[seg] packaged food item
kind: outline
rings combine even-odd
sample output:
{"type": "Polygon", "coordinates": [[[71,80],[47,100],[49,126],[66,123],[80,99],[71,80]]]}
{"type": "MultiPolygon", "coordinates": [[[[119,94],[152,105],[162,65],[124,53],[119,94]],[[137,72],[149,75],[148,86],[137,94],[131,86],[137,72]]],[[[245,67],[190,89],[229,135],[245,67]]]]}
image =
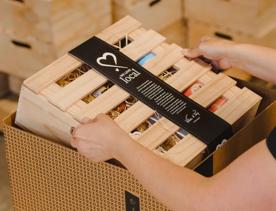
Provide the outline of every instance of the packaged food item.
{"type": "Polygon", "coordinates": [[[172,135],[157,148],[158,151],[163,152],[167,151],[173,147],[174,146],[180,141],[180,137],[179,139],[175,134],[173,135],[172,135]]]}
{"type": "Polygon", "coordinates": [[[93,100],[101,95],[106,91],[111,88],[114,84],[112,82],[108,81],[107,83],[102,86],[91,93],[85,96],[85,97],[81,100],[88,104],[93,101],[93,100]]]}
{"type": "Polygon", "coordinates": [[[187,96],[191,96],[193,94],[201,88],[202,88],[204,84],[201,82],[198,81],[196,82],[192,85],[185,91],[184,90],[183,95],[187,96]]]}
{"type": "Polygon", "coordinates": [[[152,59],[156,56],[156,54],[152,52],[151,52],[147,54],[139,60],[138,59],[138,64],[143,65],[152,59]]]}
{"type": "Polygon", "coordinates": [[[221,97],[219,98],[210,105],[212,106],[209,106],[208,110],[212,112],[215,112],[228,101],[227,100],[225,97],[221,97]]]}
{"type": "Polygon", "coordinates": [[[60,79],[56,82],[59,86],[64,87],[66,86],[73,81],[85,73],[90,69],[92,69],[87,65],[83,64],[83,65],[79,67],[73,71],[69,73],[60,79]]]}
{"type": "Polygon", "coordinates": [[[139,138],[142,134],[142,133],[148,129],[151,125],[150,122],[146,121],[144,122],[137,127],[137,128],[133,130],[130,134],[131,135],[135,138],[139,138]]]}

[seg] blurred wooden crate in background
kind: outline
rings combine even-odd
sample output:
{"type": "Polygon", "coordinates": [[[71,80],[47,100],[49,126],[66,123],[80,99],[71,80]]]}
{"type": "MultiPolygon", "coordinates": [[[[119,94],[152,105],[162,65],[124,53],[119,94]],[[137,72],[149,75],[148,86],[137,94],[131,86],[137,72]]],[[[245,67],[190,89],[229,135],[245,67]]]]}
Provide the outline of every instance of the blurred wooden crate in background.
{"type": "Polygon", "coordinates": [[[183,47],[186,46],[186,33],[187,29],[184,18],[184,2],[181,0],[126,0],[112,0],[113,20],[116,21],[122,18],[127,15],[130,15],[134,17],[138,20],[144,23],[145,28],[151,28],[159,32],[166,37],[170,43],[175,43],[183,47]]]}
{"type": "Polygon", "coordinates": [[[180,19],[163,29],[159,31],[160,33],[161,34],[166,37],[168,42],[171,43],[175,43],[181,46],[182,47],[186,47],[187,45],[187,23],[185,19],[183,18],[181,19],[180,19]]]}
{"type": "Polygon", "coordinates": [[[0,97],[4,96],[8,91],[8,78],[6,74],[2,73],[0,73],[0,97]]]}
{"type": "MultiPolygon", "coordinates": [[[[228,40],[232,40],[243,43],[251,43],[265,46],[269,47],[276,48],[276,28],[269,33],[269,34],[264,37],[259,39],[253,36],[244,34],[238,31],[236,31],[226,26],[224,26],[208,24],[206,22],[196,21],[191,19],[189,20],[188,21],[188,27],[187,44],[189,47],[193,47],[197,45],[199,41],[202,37],[207,36],[218,38],[226,39],[228,40]]],[[[233,69],[227,70],[227,72],[230,76],[236,77],[243,80],[247,80],[247,81],[251,79],[250,75],[241,70],[233,69]]]]}
{"type": "Polygon", "coordinates": [[[23,79],[28,77],[57,58],[93,35],[110,25],[112,21],[111,12],[111,5],[110,0],[95,1],[87,0],[47,0],[27,0],[23,1],[5,0],[0,1],[0,17],[1,21],[0,42],[0,70],[9,74],[23,79]]]}
{"type": "MultiPolygon", "coordinates": [[[[207,36],[231,40],[243,43],[250,43],[276,48],[276,1],[268,0],[260,0],[244,1],[232,0],[228,1],[222,0],[207,0],[203,1],[199,0],[185,0],[185,6],[186,10],[185,14],[188,22],[188,28],[187,43],[188,47],[192,47],[196,46],[202,37],[207,36]]],[[[229,75],[244,80],[251,80],[252,77],[248,74],[241,70],[235,69],[230,69],[225,72],[229,75]]]]}
{"type": "Polygon", "coordinates": [[[143,22],[146,28],[151,28],[157,31],[159,31],[168,27],[183,17],[183,1],[181,0],[124,0],[113,0],[112,6],[113,10],[113,16],[114,22],[122,18],[127,15],[130,15],[142,22],[143,22]]]}
{"type": "Polygon", "coordinates": [[[271,29],[276,28],[276,1],[272,0],[254,0],[250,1],[228,0],[229,1],[223,0],[185,0],[185,15],[187,19],[190,19],[204,22],[209,24],[222,26],[227,27],[240,32],[244,34],[259,38],[263,37],[271,31],[271,29]]]}

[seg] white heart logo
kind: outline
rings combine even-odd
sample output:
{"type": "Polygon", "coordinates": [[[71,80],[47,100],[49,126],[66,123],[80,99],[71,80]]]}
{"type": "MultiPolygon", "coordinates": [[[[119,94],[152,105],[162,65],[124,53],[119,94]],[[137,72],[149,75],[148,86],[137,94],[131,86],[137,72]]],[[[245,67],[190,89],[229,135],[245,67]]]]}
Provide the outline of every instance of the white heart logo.
{"type": "Polygon", "coordinates": [[[117,63],[117,59],[115,55],[109,52],[105,52],[107,53],[104,53],[102,57],[97,58],[97,60],[96,60],[99,65],[107,67],[113,67],[117,68],[115,69],[118,73],[119,71],[118,67],[119,68],[128,68],[124,66],[118,66],[117,63]],[[115,65],[109,64],[103,62],[108,60],[107,59],[108,56],[112,57],[114,64],[115,65]]]}

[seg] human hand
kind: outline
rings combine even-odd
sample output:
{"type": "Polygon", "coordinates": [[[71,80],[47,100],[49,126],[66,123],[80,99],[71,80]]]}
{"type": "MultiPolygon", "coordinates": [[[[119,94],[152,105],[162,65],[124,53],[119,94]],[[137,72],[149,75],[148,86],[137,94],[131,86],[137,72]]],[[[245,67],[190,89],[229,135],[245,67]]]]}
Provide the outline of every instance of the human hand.
{"type": "Polygon", "coordinates": [[[117,150],[121,143],[125,141],[129,141],[130,138],[127,133],[120,128],[112,119],[107,116],[103,114],[99,114],[96,118],[92,119],[87,118],[83,119],[78,127],[73,130],[72,134],[72,138],[71,145],[76,148],[79,152],[81,154],[92,160],[97,162],[104,161],[108,160],[112,158],[116,158],[116,154],[117,150]]]}
{"type": "Polygon", "coordinates": [[[183,52],[186,57],[192,59],[202,56],[208,59],[212,60],[212,65],[213,65],[217,68],[223,69],[227,69],[231,67],[232,65],[232,60],[230,55],[232,50],[235,45],[235,43],[231,41],[207,37],[203,37],[195,48],[186,50],[183,52]]]}

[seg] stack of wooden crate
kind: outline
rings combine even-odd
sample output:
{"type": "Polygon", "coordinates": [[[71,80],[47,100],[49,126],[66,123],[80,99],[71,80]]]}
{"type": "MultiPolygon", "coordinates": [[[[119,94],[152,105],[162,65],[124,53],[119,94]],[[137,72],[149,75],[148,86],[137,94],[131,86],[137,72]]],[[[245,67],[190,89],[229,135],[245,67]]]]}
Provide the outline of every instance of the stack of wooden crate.
{"type": "MultiPolygon", "coordinates": [[[[245,1],[231,0],[228,1],[224,0],[185,0],[185,14],[188,21],[188,39],[187,43],[190,48],[197,44],[201,37],[206,36],[210,36],[237,41],[238,42],[251,43],[276,48],[276,42],[275,38],[276,34],[276,2],[273,0],[243,0],[245,1]]],[[[239,70],[230,70],[232,74],[246,80],[250,79],[250,76],[239,70]],[[237,75],[235,75],[236,71],[237,75]]]]}
{"type": "Polygon", "coordinates": [[[8,0],[2,0],[0,3],[0,18],[1,22],[0,45],[0,71],[7,73],[11,77],[10,82],[11,89],[17,93],[22,81],[63,54],[77,45],[108,26],[112,23],[111,8],[111,4],[110,0],[96,1],[92,0],[28,0],[20,1],[8,0]]]}
{"type": "MultiPolygon", "coordinates": [[[[66,54],[25,81],[20,95],[19,106],[17,111],[16,122],[21,127],[47,138],[69,144],[71,137],[71,128],[77,126],[83,117],[94,117],[100,113],[107,113],[124,130],[135,140],[165,158],[181,166],[192,165],[193,161],[199,158],[206,149],[206,145],[202,142],[139,101],[124,90],[113,84],[93,69],[69,54],[66,54]]],[[[141,23],[131,17],[127,16],[98,34],[97,37],[112,45],[117,46],[121,52],[144,67],[182,93],[216,114],[235,127],[240,126],[254,116],[260,100],[259,96],[246,88],[237,88],[234,80],[223,74],[216,74],[210,71],[209,66],[196,61],[188,61],[182,54],[183,49],[175,44],[169,44],[165,42],[165,37],[152,30],[147,30],[141,27],[141,23]]]]}
{"type": "Polygon", "coordinates": [[[130,15],[142,22],[143,22],[146,28],[150,28],[159,32],[163,35],[167,37],[169,42],[173,42],[182,46],[185,46],[186,28],[186,24],[184,20],[184,15],[183,0],[121,0],[113,0],[112,3],[113,15],[113,19],[116,21],[122,18],[127,15],[130,15]]]}
{"type": "MultiPolygon", "coordinates": [[[[0,70],[0,98],[4,96],[8,91],[8,77],[4,72],[3,74],[0,70]]],[[[0,22],[0,34],[1,34],[3,30],[3,25],[1,20],[0,22]]],[[[0,1],[0,9],[2,5],[2,4],[0,1]]]]}

